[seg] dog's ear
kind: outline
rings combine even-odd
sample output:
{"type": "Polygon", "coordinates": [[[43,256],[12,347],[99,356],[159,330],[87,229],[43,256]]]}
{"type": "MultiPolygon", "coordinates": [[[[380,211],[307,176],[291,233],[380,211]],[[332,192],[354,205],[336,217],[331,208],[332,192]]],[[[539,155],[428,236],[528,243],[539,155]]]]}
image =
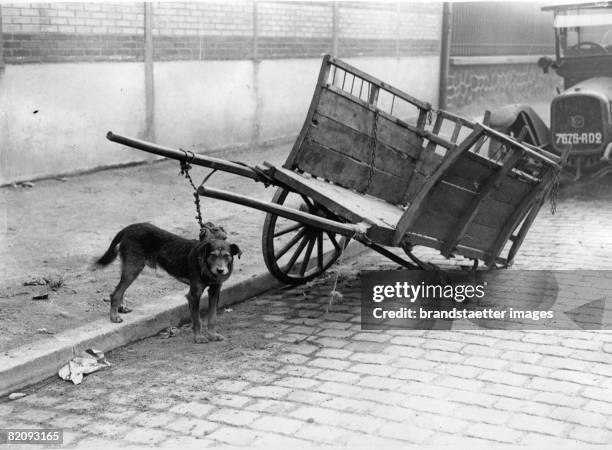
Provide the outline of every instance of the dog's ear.
{"type": "Polygon", "coordinates": [[[230,244],[230,253],[232,256],[237,255],[239,259],[241,257],[242,253],[238,245],[234,244],[230,244]]]}

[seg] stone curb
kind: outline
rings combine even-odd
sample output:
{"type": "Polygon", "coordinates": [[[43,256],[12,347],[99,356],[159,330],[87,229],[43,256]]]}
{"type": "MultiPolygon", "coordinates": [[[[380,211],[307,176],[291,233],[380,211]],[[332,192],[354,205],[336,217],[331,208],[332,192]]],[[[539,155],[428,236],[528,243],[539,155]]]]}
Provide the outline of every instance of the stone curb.
{"type": "MultiPolygon", "coordinates": [[[[111,323],[107,317],[86,324],[77,328],[59,333],[51,338],[9,350],[0,356],[0,397],[4,396],[52,376],[72,358],[87,349],[93,348],[106,352],[155,335],[165,328],[176,325],[184,318],[189,316],[188,307],[184,294],[174,294],[165,297],[159,302],[141,305],[129,315],[121,316],[125,320],[120,324],[111,323]]],[[[281,285],[267,270],[247,279],[227,281],[221,294],[220,306],[226,306],[240,302],[281,285]]],[[[343,260],[355,257],[368,249],[352,241],[344,253],[343,260]]],[[[204,295],[202,304],[207,304],[207,296],[204,295]]]]}

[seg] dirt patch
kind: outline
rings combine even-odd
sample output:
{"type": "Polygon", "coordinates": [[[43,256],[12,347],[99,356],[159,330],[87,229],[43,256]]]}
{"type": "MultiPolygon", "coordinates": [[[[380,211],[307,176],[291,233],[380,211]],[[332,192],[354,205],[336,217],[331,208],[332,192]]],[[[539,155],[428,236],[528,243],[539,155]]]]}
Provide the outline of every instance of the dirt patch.
{"type": "MultiPolygon", "coordinates": [[[[2,351],[52,336],[57,333],[108,315],[109,304],[105,301],[119,280],[119,267],[117,263],[105,270],[91,272],[90,263],[105,251],[113,237],[122,227],[135,222],[150,222],[183,236],[196,239],[198,231],[191,189],[179,173],[178,162],[166,161],[122,169],[108,170],[64,180],[48,180],[36,182],[30,187],[0,188],[0,347],[2,351]],[[32,297],[46,294],[49,298],[36,300],[32,297]]],[[[265,215],[250,209],[211,199],[202,199],[204,220],[223,225],[244,253],[236,264],[235,277],[247,278],[262,271],[261,230],[265,215]]],[[[186,287],[161,271],[154,271],[147,268],[126,293],[126,303],[136,307],[143,302],[160,301],[163,296],[179,291],[186,291],[186,287]]],[[[274,195],[274,188],[265,189],[263,185],[231,175],[216,173],[207,184],[211,186],[268,200],[274,195]]],[[[253,164],[265,161],[280,163],[286,159],[290,147],[283,146],[246,152],[225,153],[223,157],[253,164]]],[[[206,168],[193,167],[192,176],[197,183],[209,172],[206,168]]]]}

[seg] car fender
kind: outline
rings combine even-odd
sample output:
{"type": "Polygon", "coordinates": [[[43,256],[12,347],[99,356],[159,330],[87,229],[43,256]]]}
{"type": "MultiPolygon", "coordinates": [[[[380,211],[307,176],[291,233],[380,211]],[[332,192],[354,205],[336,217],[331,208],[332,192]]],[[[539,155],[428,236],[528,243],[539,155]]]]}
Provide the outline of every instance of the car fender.
{"type": "Polygon", "coordinates": [[[497,130],[507,134],[518,135],[523,126],[527,126],[530,132],[531,138],[527,142],[533,145],[539,146],[548,147],[550,143],[550,131],[542,119],[533,108],[525,104],[513,104],[492,110],[490,115],[489,126],[497,130]],[[528,142],[532,140],[535,142],[528,142]]]}

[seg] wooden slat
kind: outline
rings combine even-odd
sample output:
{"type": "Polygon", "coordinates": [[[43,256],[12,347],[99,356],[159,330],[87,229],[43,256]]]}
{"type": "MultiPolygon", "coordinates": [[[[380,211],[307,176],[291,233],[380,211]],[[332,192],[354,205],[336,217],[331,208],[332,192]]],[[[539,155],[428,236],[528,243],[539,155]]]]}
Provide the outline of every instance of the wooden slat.
{"type": "MultiPolygon", "coordinates": [[[[443,124],[444,118],[443,116],[438,114],[436,117],[432,131],[432,134],[437,136],[439,133],[443,124]]],[[[437,143],[431,140],[430,141],[427,146],[427,150],[432,152],[435,148],[436,144],[437,143]]]]}
{"type": "MultiPolygon", "coordinates": [[[[476,126],[476,122],[470,120],[460,116],[454,114],[448,111],[444,110],[437,110],[436,114],[444,118],[461,125],[469,128],[473,130],[476,126]]],[[[486,126],[488,124],[483,122],[486,126]]]]}
{"type": "Polygon", "coordinates": [[[295,162],[295,166],[300,169],[311,174],[331,181],[341,186],[361,192],[365,191],[369,172],[369,166],[357,160],[310,140],[305,140],[303,146],[302,151],[295,162]]]}
{"type": "Polygon", "coordinates": [[[451,142],[456,143],[459,136],[460,130],[461,132],[462,125],[460,122],[456,122],[455,124],[451,138],[451,142]]]}
{"type": "Polygon", "coordinates": [[[528,231],[545,201],[547,195],[543,195],[540,200],[536,202],[529,212],[522,225],[519,232],[510,249],[508,253],[507,259],[509,263],[512,263],[517,252],[524,240],[528,231]]]}
{"type": "Polygon", "coordinates": [[[417,157],[419,149],[423,144],[423,138],[410,129],[407,128],[389,119],[383,115],[379,115],[378,130],[377,139],[386,145],[404,154],[413,158],[417,157]]]}
{"type": "Polygon", "coordinates": [[[342,123],[359,132],[366,135],[370,135],[373,128],[374,112],[368,109],[363,108],[362,105],[345,97],[327,89],[323,89],[320,98],[317,110],[318,113],[332,119],[337,122],[342,123]]]}
{"type": "MultiPolygon", "coordinates": [[[[313,124],[308,133],[308,139],[316,142],[326,147],[330,147],[339,152],[363,162],[364,164],[369,165],[371,157],[372,145],[372,139],[368,136],[358,132],[347,126],[319,114],[315,114],[313,124]]],[[[408,177],[414,169],[414,160],[378,141],[375,156],[375,166],[380,170],[396,176],[403,176],[408,177]]]]}
{"type": "Polygon", "coordinates": [[[408,184],[408,177],[394,177],[387,173],[374,170],[370,186],[366,193],[378,198],[383,199],[395,205],[402,204],[408,184]]]}
{"type": "Polygon", "coordinates": [[[446,172],[464,152],[468,151],[471,146],[475,143],[482,134],[483,130],[481,126],[477,124],[475,130],[454,151],[449,151],[435,173],[430,176],[415,196],[413,201],[397,224],[396,231],[394,238],[394,245],[399,245],[404,235],[411,227],[417,219],[418,215],[432,188],[443,177],[446,172]]]}
{"type": "MultiPolygon", "coordinates": [[[[414,126],[391,115],[381,110],[379,110],[365,101],[355,97],[333,86],[328,86],[325,90],[361,107],[372,112],[372,118],[375,112],[381,117],[382,117],[401,126],[402,127],[414,132],[415,134],[431,141],[436,144],[448,149],[452,149],[456,148],[456,145],[445,139],[424,129],[423,126],[414,126]]],[[[366,133],[368,132],[364,130],[358,130],[366,133]]],[[[419,124],[421,120],[419,117],[419,124]]]]}
{"type": "Polygon", "coordinates": [[[394,227],[401,217],[403,209],[375,197],[362,195],[333,184],[314,178],[309,178],[287,169],[274,167],[268,163],[265,163],[271,172],[273,179],[282,185],[308,196],[334,213],[350,222],[357,223],[364,221],[372,224],[367,236],[381,245],[390,245],[393,237],[394,227]]]}
{"type": "MultiPolygon", "coordinates": [[[[416,233],[427,236],[433,237],[445,243],[448,236],[456,229],[457,221],[452,219],[446,214],[440,214],[430,210],[423,210],[414,224],[409,230],[410,233],[416,233]]],[[[498,229],[478,224],[472,223],[463,237],[462,244],[487,251],[495,241],[499,231],[498,229]]]]}
{"type": "MultiPolygon", "coordinates": [[[[447,172],[443,179],[444,181],[458,186],[474,193],[479,192],[480,188],[486,181],[491,176],[499,169],[500,165],[492,163],[484,158],[470,152],[463,155],[461,159],[447,172]]],[[[535,186],[534,182],[521,177],[511,171],[503,179],[499,188],[492,192],[492,198],[505,203],[517,204],[531,188],[535,186]]]]}
{"type": "Polygon", "coordinates": [[[522,158],[522,153],[517,148],[506,156],[501,168],[495,174],[491,175],[480,189],[480,191],[472,200],[469,206],[463,213],[455,229],[453,229],[446,239],[446,243],[442,249],[443,256],[447,257],[451,256],[455,248],[465,235],[482,207],[486,199],[491,196],[492,192],[499,187],[501,181],[508,173],[522,158]]]}
{"type": "MultiPolygon", "coordinates": [[[[439,182],[433,189],[426,205],[423,209],[423,211],[429,210],[446,217],[445,219],[454,223],[458,223],[463,214],[470,206],[476,195],[439,182]]],[[[515,205],[498,202],[492,198],[485,198],[482,203],[478,213],[474,220],[476,223],[494,228],[501,229],[505,223],[507,217],[514,211],[515,205]]]]}
{"type": "Polygon", "coordinates": [[[315,113],[323,88],[327,83],[331,66],[330,62],[332,59],[331,55],[324,55],[319,73],[312,100],[311,101],[307,115],[301,130],[287,159],[283,166],[287,168],[293,168],[294,163],[302,149],[302,145],[315,113]]]}
{"type": "MultiPolygon", "coordinates": [[[[420,108],[427,110],[431,109],[431,105],[429,103],[421,101],[398,89],[350,65],[343,61],[333,57],[331,57],[331,62],[342,69],[360,77],[371,83],[380,87],[387,91],[420,108]]],[[[325,56],[329,58],[329,55],[325,56]]]]}
{"type": "Polygon", "coordinates": [[[499,254],[503,249],[507,241],[515,229],[520,223],[526,215],[528,210],[539,197],[539,196],[544,195],[550,183],[555,172],[554,167],[550,167],[542,179],[539,185],[526,194],[507,221],[504,227],[500,232],[496,241],[492,247],[485,263],[490,266],[492,262],[499,254]]]}
{"type": "MultiPolygon", "coordinates": [[[[339,185],[362,193],[366,191],[370,169],[369,165],[312,141],[306,140],[303,146],[303,151],[296,162],[296,167],[311,174],[331,181],[339,185]]],[[[372,180],[368,193],[394,204],[401,203],[408,184],[407,178],[399,177],[374,169],[372,180]]]]}

